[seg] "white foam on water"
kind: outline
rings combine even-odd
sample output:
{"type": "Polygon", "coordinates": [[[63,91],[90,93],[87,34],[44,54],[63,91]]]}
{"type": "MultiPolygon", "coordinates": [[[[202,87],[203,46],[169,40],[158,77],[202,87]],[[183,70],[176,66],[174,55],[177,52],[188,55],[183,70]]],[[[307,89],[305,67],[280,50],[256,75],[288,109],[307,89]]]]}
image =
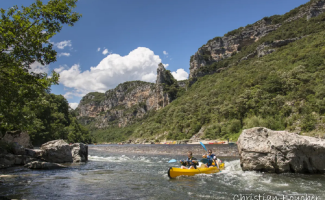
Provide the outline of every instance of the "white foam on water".
{"type": "Polygon", "coordinates": [[[148,158],[144,156],[139,156],[141,157],[137,157],[136,160],[141,161],[148,163],[152,163],[148,158]]]}
{"type": "Polygon", "coordinates": [[[203,174],[197,174],[194,176],[203,177],[213,177],[213,174],[207,174],[201,173],[203,174]]]}
{"type": "Polygon", "coordinates": [[[107,156],[109,157],[94,156],[88,155],[88,159],[92,161],[104,161],[108,162],[106,161],[113,162],[123,162],[129,160],[130,160],[130,158],[124,155],[120,156],[107,156]]]}
{"type": "Polygon", "coordinates": [[[124,155],[118,156],[107,156],[109,157],[93,156],[89,155],[88,158],[88,159],[92,161],[115,162],[138,162],[153,163],[157,163],[155,162],[150,161],[147,157],[143,156],[137,157],[133,156],[132,158],[129,157],[124,155]]]}
{"type": "Polygon", "coordinates": [[[218,174],[222,176],[219,180],[223,184],[229,186],[236,185],[236,187],[240,188],[243,190],[249,190],[253,189],[257,191],[263,191],[269,187],[271,185],[276,187],[276,183],[272,181],[272,177],[268,176],[264,176],[264,174],[259,172],[251,171],[243,171],[240,166],[240,162],[239,160],[236,160],[232,161],[228,161],[230,162],[225,161],[225,169],[223,170],[218,174]]]}
{"type": "MultiPolygon", "coordinates": [[[[202,194],[189,192],[187,193],[189,197],[196,197],[200,199],[220,199],[220,197],[218,197],[215,195],[202,194]]],[[[221,199],[223,199],[222,197],[221,199]]]]}
{"type": "Polygon", "coordinates": [[[204,198],[212,198],[213,196],[208,195],[204,195],[196,194],[197,197],[204,198]]]}
{"type": "Polygon", "coordinates": [[[213,175],[218,176],[220,184],[224,185],[227,187],[235,187],[239,190],[244,191],[254,191],[260,193],[279,194],[279,190],[281,194],[292,194],[301,195],[309,191],[319,191],[322,186],[322,184],[314,181],[307,180],[298,176],[291,177],[290,175],[282,174],[276,174],[259,172],[251,171],[243,171],[240,166],[240,160],[235,160],[233,161],[225,161],[225,169],[218,173],[213,175]]]}

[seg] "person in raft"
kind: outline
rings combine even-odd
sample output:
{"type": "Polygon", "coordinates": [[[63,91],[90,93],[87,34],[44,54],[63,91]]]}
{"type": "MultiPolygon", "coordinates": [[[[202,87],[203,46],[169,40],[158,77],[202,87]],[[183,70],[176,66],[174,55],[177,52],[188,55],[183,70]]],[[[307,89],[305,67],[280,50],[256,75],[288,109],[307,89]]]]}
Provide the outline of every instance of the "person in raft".
{"type": "Polygon", "coordinates": [[[187,160],[183,161],[185,160],[180,160],[181,165],[182,163],[181,169],[196,169],[196,166],[198,163],[197,159],[192,156],[192,152],[190,151],[188,152],[188,156],[187,160]]]}
{"type": "Polygon", "coordinates": [[[212,150],[210,148],[208,151],[208,155],[205,154],[201,157],[206,158],[208,159],[208,163],[204,166],[206,167],[210,167],[208,168],[214,167],[213,164],[214,161],[216,165],[217,163],[217,165],[219,169],[219,165],[218,161],[216,161],[217,159],[215,154],[212,154],[212,150]]]}

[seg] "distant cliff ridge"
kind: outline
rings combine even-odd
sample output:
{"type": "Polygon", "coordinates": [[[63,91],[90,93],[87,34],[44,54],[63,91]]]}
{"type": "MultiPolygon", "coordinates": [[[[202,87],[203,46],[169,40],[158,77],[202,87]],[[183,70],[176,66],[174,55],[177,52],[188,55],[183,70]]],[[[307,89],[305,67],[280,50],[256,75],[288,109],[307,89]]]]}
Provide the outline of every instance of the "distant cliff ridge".
{"type": "Polygon", "coordinates": [[[96,140],[101,142],[138,140],[142,139],[154,141],[194,139],[200,138],[209,139],[225,139],[236,140],[243,129],[261,126],[274,130],[287,130],[293,132],[315,136],[324,137],[325,123],[325,91],[324,87],[325,67],[325,44],[324,40],[325,28],[325,0],[313,0],[298,7],[283,15],[276,15],[264,18],[254,23],[229,32],[222,37],[216,37],[210,40],[197,51],[190,59],[190,80],[182,81],[175,80],[170,71],[165,69],[162,63],[158,65],[156,83],[148,83],[140,81],[134,81],[123,83],[105,93],[89,93],[81,101],[75,112],[80,122],[87,125],[96,140]]]}
{"type": "MultiPolygon", "coordinates": [[[[281,27],[283,23],[288,23],[301,18],[305,16],[307,20],[317,16],[325,11],[325,0],[317,0],[307,3],[307,6],[303,5],[282,16],[277,15],[269,17],[266,17],[259,21],[255,23],[229,32],[222,37],[217,37],[213,39],[208,41],[206,44],[199,48],[197,52],[191,57],[190,62],[190,73],[189,78],[195,78],[203,76],[207,74],[214,73],[218,71],[212,72],[200,73],[199,70],[200,68],[225,59],[230,57],[240,51],[245,46],[251,45],[257,41],[261,38],[265,36],[281,27]]],[[[250,56],[256,56],[255,52],[254,55],[247,55],[250,56]]]]}
{"type": "Polygon", "coordinates": [[[77,109],[76,109],[79,121],[86,125],[91,122],[95,123],[95,128],[104,128],[111,125],[118,125],[119,127],[123,127],[133,122],[138,118],[141,118],[150,111],[157,110],[166,106],[175,99],[166,88],[175,84],[180,88],[181,86],[185,87],[183,83],[178,84],[169,71],[165,69],[163,65],[159,63],[157,71],[157,77],[156,84],[140,81],[131,81],[120,84],[114,89],[108,90],[105,94],[97,92],[92,92],[83,97],[77,109]]]}

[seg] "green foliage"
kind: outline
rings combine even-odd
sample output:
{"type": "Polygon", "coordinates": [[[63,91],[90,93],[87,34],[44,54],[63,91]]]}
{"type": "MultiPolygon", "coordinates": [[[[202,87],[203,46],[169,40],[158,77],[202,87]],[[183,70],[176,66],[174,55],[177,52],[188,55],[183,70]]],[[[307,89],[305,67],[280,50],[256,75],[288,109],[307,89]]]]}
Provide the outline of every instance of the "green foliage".
{"type": "Polygon", "coordinates": [[[69,106],[67,100],[61,95],[50,94],[50,86],[54,84],[58,84],[59,75],[53,71],[50,79],[45,73],[37,74],[29,71],[31,64],[37,62],[43,65],[48,65],[56,60],[56,51],[52,49],[53,45],[49,41],[56,33],[60,32],[64,24],[71,26],[78,21],[81,15],[71,10],[76,7],[77,0],[51,0],[44,4],[39,0],[35,0],[37,1],[28,7],[22,6],[19,10],[18,6],[14,6],[6,10],[0,9],[1,14],[0,23],[0,91],[1,95],[0,102],[0,129],[3,133],[8,130],[27,130],[30,134],[33,144],[38,145],[53,139],[65,139],[71,142],[91,142],[88,131],[76,122],[75,118],[69,112],[69,106]]]}
{"type": "Polygon", "coordinates": [[[14,143],[8,143],[4,141],[0,140],[0,151],[3,152],[3,150],[7,151],[9,153],[15,153],[13,152],[14,148],[14,143]]]}
{"type": "Polygon", "coordinates": [[[226,37],[228,37],[236,35],[241,33],[244,29],[244,27],[240,27],[240,28],[233,30],[225,34],[226,37]]]}
{"type": "Polygon", "coordinates": [[[290,44],[280,48],[275,52],[262,58],[253,58],[235,65],[220,73],[205,76],[200,78],[181,96],[166,107],[154,113],[152,117],[143,120],[141,124],[134,125],[132,137],[151,137],[168,132],[167,139],[182,139],[189,138],[203,126],[207,127],[204,138],[215,139],[237,138],[242,129],[261,126],[276,130],[289,129],[299,126],[305,132],[314,131],[318,124],[324,123],[312,114],[314,112],[321,116],[325,115],[324,104],[324,94],[325,63],[314,58],[325,58],[321,51],[325,44],[324,39],[325,31],[321,31],[290,44]]]}
{"type": "Polygon", "coordinates": [[[96,142],[100,143],[105,142],[115,142],[126,141],[134,132],[136,126],[140,124],[134,124],[129,126],[122,128],[117,127],[119,126],[111,126],[105,129],[95,129],[91,131],[92,138],[93,137],[94,137],[96,142]]]}
{"type": "Polygon", "coordinates": [[[194,56],[193,54],[190,58],[190,62],[192,62],[194,60],[194,56]]]}
{"type": "MultiPolygon", "coordinates": [[[[226,59],[201,68],[202,72],[209,72],[224,68],[221,72],[198,78],[184,93],[163,109],[150,113],[147,117],[129,126],[122,128],[113,126],[106,130],[97,130],[93,132],[95,138],[99,138],[103,141],[115,141],[141,137],[154,140],[156,138],[177,140],[190,138],[205,126],[204,137],[210,139],[222,139],[231,138],[235,141],[243,129],[261,126],[276,130],[300,130],[304,133],[320,132],[325,125],[325,89],[324,85],[325,75],[325,30],[325,13],[313,18],[308,21],[304,18],[289,22],[283,22],[296,15],[301,10],[311,3],[308,3],[282,16],[272,16],[264,20],[280,23],[283,23],[281,27],[265,36],[254,43],[249,42],[241,46],[240,52],[226,59]],[[277,48],[275,52],[261,58],[255,57],[240,61],[244,57],[255,51],[257,46],[265,42],[269,42],[303,36],[303,38],[284,46],[277,48]]],[[[237,34],[244,29],[240,28],[225,35],[227,36],[237,34]]],[[[172,92],[176,89],[170,84],[167,89],[172,92]]]]}
{"type": "Polygon", "coordinates": [[[70,125],[69,110],[69,106],[67,101],[62,95],[46,94],[41,104],[39,104],[37,110],[35,110],[36,117],[31,125],[29,132],[31,139],[34,144],[38,143],[41,144],[47,141],[60,138],[65,139],[68,132],[66,127],[70,125]]]}
{"type": "Polygon", "coordinates": [[[219,42],[218,41],[222,40],[222,37],[218,37],[220,36],[216,37],[208,41],[207,44],[211,42],[215,41],[219,42]]]}
{"type": "Polygon", "coordinates": [[[105,95],[104,93],[96,92],[91,92],[89,93],[81,99],[80,104],[81,105],[90,104],[88,103],[93,102],[97,104],[98,104],[102,101],[105,100],[105,95]]]}
{"type": "Polygon", "coordinates": [[[38,104],[35,113],[35,118],[30,126],[31,127],[28,131],[30,135],[33,145],[40,145],[48,141],[58,139],[62,139],[67,140],[70,142],[79,142],[90,143],[91,139],[89,133],[82,125],[77,122],[73,112],[69,111],[69,105],[66,99],[62,95],[46,94],[43,98],[42,104],[38,104]]]}
{"type": "Polygon", "coordinates": [[[6,10],[0,9],[1,14],[0,23],[0,84],[0,128],[2,132],[8,130],[19,129],[21,130],[32,129],[31,125],[34,120],[37,110],[37,106],[42,103],[44,94],[48,93],[52,84],[58,84],[59,75],[53,71],[50,79],[47,74],[43,73],[37,74],[28,71],[32,63],[37,62],[43,65],[48,65],[56,60],[56,51],[52,49],[53,45],[49,43],[49,39],[62,29],[62,25],[65,24],[72,26],[78,21],[81,15],[71,11],[75,8],[76,0],[50,0],[47,4],[43,4],[40,0],[38,0],[30,6],[18,8],[18,6],[14,6],[6,10]]]}
{"type": "Polygon", "coordinates": [[[173,76],[170,71],[171,70],[166,70],[165,73],[165,79],[166,83],[162,83],[164,92],[166,92],[171,99],[172,101],[182,95],[185,90],[185,89],[179,86],[176,79],[173,76]]]}
{"type": "Polygon", "coordinates": [[[69,132],[67,136],[67,141],[70,143],[80,142],[85,143],[87,144],[92,142],[91,136],[89,130],[77,122],[76,118],[72,118],[72,123],[69,125],[68,130],[69,132]]]}

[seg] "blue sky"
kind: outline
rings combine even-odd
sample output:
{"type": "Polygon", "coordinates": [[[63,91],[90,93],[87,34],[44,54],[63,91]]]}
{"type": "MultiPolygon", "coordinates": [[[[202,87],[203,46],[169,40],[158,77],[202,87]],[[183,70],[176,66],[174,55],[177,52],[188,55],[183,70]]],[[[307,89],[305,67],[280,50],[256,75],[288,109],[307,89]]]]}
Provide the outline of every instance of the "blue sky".
{"type": "MultiPolygon", "coordinates": [[[[105,92],[106,90],[114,88],[119,84],[126,81],[139,80],[154,82],[156,77],[156,69],[161,61],[173,74],[179,80],[187,78],[189,71],[189,58],[204,44],[209,40],[217,36],[222,36],[229,31],[255,22],[266,16],[271,16],[275,14],[283,14],[300,5],[309,1],[307,0],[222,0],[207,0],[201,1],[193,0],[79,0],[75,10],[84,16],[72,27],[65,26],[60,32],[49,41],[53,42],[58,53],[57,62],[52,63],[48,66],[41,66],[36,63],[32,67],[36,70],[49,72],[55,70],[60,73],[60,85],[51,87],[54,94],[62,94],[67,98],[73,108],[78,104],[83,95],[93,91],[105,92]]],[[[27,6],[35,1],[29,0],[0,1],[0,7],[6,9],[14,5],[27,6]]]]}

